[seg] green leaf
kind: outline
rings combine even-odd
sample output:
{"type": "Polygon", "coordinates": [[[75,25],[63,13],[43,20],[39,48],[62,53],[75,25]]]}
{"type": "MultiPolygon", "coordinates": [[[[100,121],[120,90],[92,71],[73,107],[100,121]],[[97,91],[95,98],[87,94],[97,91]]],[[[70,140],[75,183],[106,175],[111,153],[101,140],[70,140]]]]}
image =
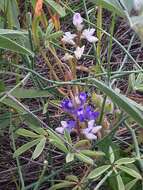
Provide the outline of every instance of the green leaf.
{"type": "Polygon", "coordinates": [[[58,38],[62,36],[63,34],[63,32],[61,31],[57,31],[59,32],[55,32],[51,34],[50,33],[47,37],[46,35],[46,40],[49,40],[47,41],[52,40],[53,40],[58,38]]]}
{"type": "Polygon", "coordinates": [[[11,36],[15,37],[19,37],[23,36],[25,39],[25,35],[28,35],[28,32],[26,31],[15,30],[7,29],[0,29],[0,35],[3,35],[7,37],[11,37],[11,36]]]}
{"type": "Polygon", "coordinates": [[[109,150],[109,156],[111,164],[114,163],[115,159],[115,157],[112,147],[110,145],[109,150]]]}
{"type": "Polygon", "coordinates": [[[126,184],[125,189],[127,190],[131,190],[134,185],[135,185],[138,180],[139,179],[135,179],[126,184]]]}
{"type": "Polygon", "coordinates": [[[0,0],[0,10],[2,10],[3,11],[7,21],[9,29],[10,28],[14,28],[12,27],[20,28],[20,25],[18,20],[19,12],[18,4],[16,0],[0,0]]]}
{"type": "Polygon", "coordinates": [[[137,160],[134,158],[122,158],[118,160],[114,163],[118,165],[129,164],[135,162],[137,160]]]}
{"type": "Polygon", "coordinates": [[[89,157],[83,154],[79,153],[75,153],[75,156],[81,161],[85,162],[85,163],[93,165],[94,164],[93,160],[89,157]]]}
{"type": "Polygon", "coordinates": [[[26,137],[38,138],[39,136],[39,135],[33,132],[23,128],[24,129],[21,128],[17,130],[16,133],[16,134],[26,137]]]}
{"type": "Polygon", "coordinates": [[[52,131],[48,130],[49,135],[49,139],[51,143],[55,145],[55,146],[61,150],[66,153],[68,153],[68,149],[67,148],[64,144],[62,140],[61,141],[60,137],[57,136],[59,135],[54,134],[52,131]]]}
{"type": "MultiPolygon", "coordinates": [[[[91,0],[94,2],[98,5],[102,6],[104,8],[108,9],[110,11],[114,12],[120,16],[123,16],[121,17],[125,16],[124,11],[121,5],[118,0],[91,0]]],[[[133,8],[133,0],[121,0],[122,3],[128,12],[129,14],[130,12],[133,8]]]]}
{"type": "Polygon", "coordinates": [[[45,3],[49,5],[62,17],[64,17],[66,14],[65,10],[61,5],[57,3],[53,0],[45,0],[45,3]]]}
{"type": "Polygon", "coordinates": [[[1,79],[0,81],[0,93],[5,91],[5,85],[3,81],[1,79]]]}
{"type": "Polygon", "coordinates": [[[67,175],[65,179],[69,181],[78,182],[79,181],[77,177],[78,176],[72,175],[68,175],[68,177],[67,175]]]}
{"type": "Polygon", "coordinates": [[[17,98],[34,98],[45,97],[49,97],[50,95],[51,94],[47,91],[49,90],[44,90],[34,89],[30,88],[32,89],[17,88],[12,92],[12,95],[16,97],[17,98]]]}
{"type": "Polygon", "coordinates": [[[68,163],[74,160],[74,153],[70,153],[70,151],[66,156],[66,163],[68,163]]]}
{"type": "Polygon", "coordinates": [[[64,136],[66,141],[70,144],[72,144],[72,142],[71,137],[69,132],[65,129],[64,132],[64,136]]]}
{"type": "Polygon", "coordinates": [[[65,181],[63,182],[62,182],[58,184],[54,185],[50,188],[48,189],[50,190],[54,190],[66,188],[75,186],[76,184],[76,182],[73,182],[65,181]]]}
{"type": "Polygon", "coordinates": [[[97,87],[108,96],[112,99],[112,101],[125,111],[129,115],[139,124],[140,124],[141,127],[143,127],[143,120],[142,113],[131,103],[130,99],[118,93],[114,90],[109,87],[102,82],[97,80],[98,79],[91,79],[89,80],[93,82],[92,86],[95,85],[97,87]]]}
{"type": "Polygon", "coordinates": [[[100,176],[105,172],[112,166],[110,165],[104,165],[102,166],[97,168],[90,172],[90,173],[87,177],[88,179],[92,179],[96,178],[100,176]]]}
{"type": "Polygon", "coordinates": [[[4,98],[6,99],[2,100],[1,104],[2,103],[6,105],[9,107],[11,107],[17,111],[17,112],[21,113],[25,113],[26,115],[26,111],[20,106],[18,105],[20,104],[18,104],[9,98],[4,98]]]}
{"type": "Polygon", "coordinates": [[[101,156],[105,156],[105,153],[100,151],[84,150],[82,150],[79,152],[94,159],[97,159],[103,157],[101,156]]]}
{"type": "Polygon", "coordinates": [[[130,168],[123,166],[121,166],[117,165],[116,167],[121,170],[133,177],[134,177],[138,179],[142,179],[142,176],[134,170],[130,168]]]}
{"type": "Polygon", "coordinates": [[[27,121],[26,122],[28,125],[28,127],[40,135],[47,135],[47,134],[46,130],[41,127],[31,123],[27,121]]]}
{"type": "Polygon", "coordinates": [[[32,52],[28,49],[12,40],[2,35],[0,35],[0,48],[3,49],[10,50],[14,52],[24,54],[29,55],[33,57],[34,57],[34,53],[32,52]]]}
{"type": "Polygon", "coordinates": [[[29,149],[34,146],[38,143],[39,143],[40,139],[36,139],[23,145],[15,151],[13,156],[14,158],[17,157],[29,149]]]}
{"type": "Polygon", "coordinates": [[[90,144],[89,140],[83,139],[85,140],[81,140],[77,142],[74,146],[75,148],[80,150],[83,149],[91,147],[91,142],[90,144]]]}
{"type": "Polygon", "coordinates": [[[68,150],[62,141],[53,139],[48,140],[51,142],[49,143],[51,143],[55,146],[60,150],[64,152],[64,153],[68,153],[68,150]]]}
{"type": "Polygon", "coordinates": [[[120,175],[118,173],[116,177],[118,185],[118,190],[125,190],[125,187],[122,179],[120,175]]]}
{"type": "Polygon", "coordinates": [[[118,1],[114,0],[94,0],[93,3],[94,1],[97,5],[101,5],[102,7],[107,9],[113,12],[117,12],[116,13],[121,15],[122,17],[124,15],[123,12],[122,8],[119,3],[118,1]]]}
{"type": "Polygon", "coordinates": [[[46,139],[45,137],[40,140],[40,141],[37,145],[32,155],[32,159],[35,159],[39,157],[39,156],[42,152],[45,147],[46,139]]]}

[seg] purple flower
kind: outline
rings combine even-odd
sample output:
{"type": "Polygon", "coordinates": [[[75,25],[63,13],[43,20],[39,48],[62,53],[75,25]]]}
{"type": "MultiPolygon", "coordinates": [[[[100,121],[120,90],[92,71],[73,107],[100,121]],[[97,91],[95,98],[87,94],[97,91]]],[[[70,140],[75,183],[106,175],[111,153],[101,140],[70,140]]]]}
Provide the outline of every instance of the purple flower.
{"type": "Polygon", "coordinates": [[[75,115],[80,122],[84,122],[85,120],[85,115],[84,108],[80,107],[82,108],[80,108],[75,111],[75,115]]]}
{"type": "Polygon", "coordinates": [[[79,98],[82,104],[84,104],[86,102],[87,98],[87,94],[85,92],[81,92],[79,95],[79,98]]]}
{"type": "Polygon", "coordinates": [[[83,24],[83,19],[80,14],[81,13],[75,13],[73,16],[73,23],[75,27],[76,27],[78,31],[81,31],[83,27],[82,22],[83,24]]]}
{"type": "Polygon", "coordinates": [[[61,104],[61,108],[71,116],[74,118],[74,122],[73,120],[66,121],[62,121],[61,124],[63,126],[56,128],[57,133],[63,134],[65,129],[70,133],[74,127],[75,129],[76,127],[76,123],[78,123],[80,128],[80,123],[84,123],[83,122],[87,125],[87,128],[83,129],[81,129],[81,133],[85,135],[86,137],[87,138],[91,140],[97,138],[95,134],[101,129],[101,126],[95,126],[95,124],[94,124],[96,120],[99,115],[99,112],[94,111],[93,107],[87,104],[87,93],[83,92],[82,92],[78,94],[72,99],[67,99],[63,100],[61,104]]]}
{"type": "Polygon", "coordinates": [[[76,122],[72,120],[68,120],[70,121],[61,121],[61,125],[63,126],[59,127],[58,127],[54,130],[57,130],[55,131],[61,134],[63,134],[65,129],[70,133],[75,126],[76,122]]]}
{"type": "Polygon", "coordinates": [[[66,99],[64,100],[63,100],[61,104],[61,108],[65,111],[69,113],[72,113],[74,110],[74,106],[71,100],[70,99],[66,99]]]}
{"type": "Polygon", "coordinates": [[[85,109],[85,118],[88,120],[96,120],[99,115],[99,112],[95,112],[91,106],[87,106],[85,109]]]}
{"type": "Polygon", "coordinates": [[[87,139],[92,140],[96,140],[97,138],[97,136],[95,135],[100,129],[101,131],[102,126],[96,126],[94,125],[95,121],[96,120],[90,120],[88,123],[88,127],[82,130],[82,134],[84,134],[87,139]]]}

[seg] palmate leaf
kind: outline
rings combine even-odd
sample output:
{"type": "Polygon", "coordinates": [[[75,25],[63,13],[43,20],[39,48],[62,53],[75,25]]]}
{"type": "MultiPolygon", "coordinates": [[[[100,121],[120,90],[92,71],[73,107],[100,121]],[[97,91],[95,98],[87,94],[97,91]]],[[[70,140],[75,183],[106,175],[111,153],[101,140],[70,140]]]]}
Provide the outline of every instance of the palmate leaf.
{"type": "Polygon", "coordinates": [[[129,175],[133,177],[138,179],[142,179],[142,177],[139,173],[132,169],[125,166],[121,166],[117,165],[117,168],[123,171],[129,175]]]}
{"type": "Polygon", "coordinates": [[[21,128],[17,130],[16,133],[16,134],[26,137],[36,138],[40,136],[39,135],[33,132],[23,128],[21,128]]]}
{"type": "Polygon", "coordinates": [[[130,99],[119,93],[109,87],[102,82],[97,80],[98,79],[90,79],[91,82],[92,80],[92,84],[89,85],[94,86],[96,86],[97,87],[108,96],[110,97],[112,101],[116,104],[130,116],[131,116],[133,120],[137,122],[142,128],[143,126],[143,118],[142,114],[132,102],[131,100],[130,102],[130,99]]]}
{"type": "Polygon", "coordinates": [[[104,165],[102,166],[97,168],[90,172],[90,173],[87,178],[89,179],[93,179],[99,177],[100,176],[105,172],[112,166],[110,165],[104,165]]]}
{"type": "Polygon", "coordinates": [[[120,175],[118,173],[116,177],[118,185],[118,190],[125,190],[125,187],[122,179],[120,175]]]}
{"type": "Polygon", "coordinates": [[[37,145],[32,155],[32,158],[35,159],[39,157],[45,147],[46,142],[46,138],[44,136],[37,145]]]}
{"type": "Polygon", "coordinates": [[[37,138],[39,139],[36,139],[23,145],[15,151],[13,156],[14,158],[17,157],[28,150],[32,147],[39,143],[39,141],[42,139],[37,138]]]}
{"type": "Polygon", "coordinates": [[[94,164],[93,159],[92,159],[89,157],[81,153],[75,153],[75,155],[79,160],[88,164],[93,165],[94,164]]]}
{"type": "Polygon", "coordinates": [[[118,160],[115,162],[115,164],[120,165],[126,164],[124,165],[133,163],[137,160],[134,158],[122,158],[118,160]]]}

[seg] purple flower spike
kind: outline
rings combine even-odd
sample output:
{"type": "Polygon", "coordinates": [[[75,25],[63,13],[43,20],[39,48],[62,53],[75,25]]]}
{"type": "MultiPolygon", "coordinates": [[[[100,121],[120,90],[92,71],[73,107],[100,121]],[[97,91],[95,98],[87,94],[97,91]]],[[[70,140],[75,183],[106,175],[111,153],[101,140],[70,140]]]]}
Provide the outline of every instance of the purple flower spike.
{"type": "Polygon", "coordinates": [[[80,122],[84,122],[85,121],[85,117],[84,108],[81,108],[77,109],[77,110],[75,114],[77,118],[77,120],[78,118],[80,122]]]}
{"type": "Polygon", "coordinates": [[[61,134],[63,134],[65,129],[66,129],[70,134],[72,130],[75,126],[76,122],[72,120],[68,120],[70,121],[61,121],[61,125],[63,126],[59,127],[58,127],[54,130],[57,132],[61,134]]]}
{"type": "Polygon", "coordinates": [[[86,102],[87,98],[87,94],[83,92],[82,91],[79,95],[79,98],[82,104],[84,104],[86,102]]]}
{"type": "Polygon", "coordinates": [[[72,101],[70,99],[66,99],[62,101],[61,106],[64,111],[71,113],[73,112],[74,108],[72,101]]]}
{"type": "Polygon", "coordinates": [[[95,112],[91,106],[87,106],[85,110],[85,116],[87,120],[96,120],[99,115],[99,112],[95,112]]]}

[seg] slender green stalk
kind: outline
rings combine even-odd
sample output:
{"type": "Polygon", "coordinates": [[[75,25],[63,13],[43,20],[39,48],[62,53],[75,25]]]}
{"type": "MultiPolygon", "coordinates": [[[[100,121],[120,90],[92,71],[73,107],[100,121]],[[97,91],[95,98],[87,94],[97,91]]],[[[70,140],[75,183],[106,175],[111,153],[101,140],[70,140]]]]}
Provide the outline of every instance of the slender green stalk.
{"type": "Polygon", "coordinates": [[[103,100],[103,101],[100,114],[99,120],[98,124],[100,125],[102,123],[104,114],[104,110],[106,103],[107,96],[105,96],[103,100]]]}
{"type": "Polygon", "coordinates": [[[132,135],[132,137],[134,144],[135,149],[137,158],[140,166],[140,168],[143,174],[143,163],[141,157],[141,155],[138,143],[136,135],[134,129],[130,127],[127,123],[126,121],[125,124],[127,128],[128,128],[132,135]]]}
{"type": "MultiPolygon", "coordinates": [[[[19,159],[20,158],[16,157],[16,161],[18,169],[18,171],[21,183],[21,190],[25,190],[25,185],[22,173],[19,159]]],[[[12,119],[10,116],[10,130],[12,141],[13,148],[14,152],[16,151],[15,138],[14,139],[13,128],[12,123],[12,119]]]]}
{"type": "MultiPolygon", "coordinates": [[[[101,46],[102,32],[101,30],[97,29],[97,36],[98,40],[97,45],[97,56],[100,60],[101,54],[101,46]]],[[[97,26],[98,28],[102,28],[102,6],[99,6],[97,12],[98,10],[97,15],[97,26]]]]}
{"type": "Polygon", "coordinates": [[[107,179],[109,177],[110,177],[113,171],[109,171],[100,181],[96,186],[94,189],[95,190],[99,190],[99,189],[107,179]]]}
{"type": "MultiPolygon", "coordinates": [[[[45,82],[45,81],[48,82],[59,85],[68,84],[69,82],[66,83],[66,82],[50,80],[42,76],[38,73],[35,71],[28,68],[23,67],[23,66],[12,64],[11,64],[12,66],[20,68],[22,70],[24,70],[30,72],[38,77],[45,82]]],[[[116,71],[110,73],[115,76],[110,77],[113,79],[114,78],[120,78],[122,76],[128,75],[132,73],[139,73],[143,72],[143,69],[139,70],[125,71],[117,72],[119,71],[116,71]]],[[[73,82],[77,82],[87,80],[91,78],[94,78],[90,76],[88,77],[84,77],[79,79],[73,80],[71,81],[73,82]]],[[[96,74],[93,76],[97,77],[107,75],[107,72],[103,72],[103,73],[96,74]]]]}
{"type": "Polygon", "coordinates": [[[37,182],[33,190],[38,190],[41,183],[42,183],[44,175],[46,171],[48,163],[46,160],[44,163],[43,169],[38,181],[37,182]]]}
{"type": "MultiPolygon", "coordinates": [[[[110,85],[111,70],[110,65],[111,55],[112,51],[112,47],[113,41],[111,37],[110,36],[109,40],[108,55],[107,54],[108,58],[108,62],[107,60],[108,64],[107,70],[108,72],[108,85],[110,85]]],[[[112,20],[110,29],[110,33],[113,37],[114,32],[115,22],[115,13],[113,13],[112,16],[112,20]]]]}

